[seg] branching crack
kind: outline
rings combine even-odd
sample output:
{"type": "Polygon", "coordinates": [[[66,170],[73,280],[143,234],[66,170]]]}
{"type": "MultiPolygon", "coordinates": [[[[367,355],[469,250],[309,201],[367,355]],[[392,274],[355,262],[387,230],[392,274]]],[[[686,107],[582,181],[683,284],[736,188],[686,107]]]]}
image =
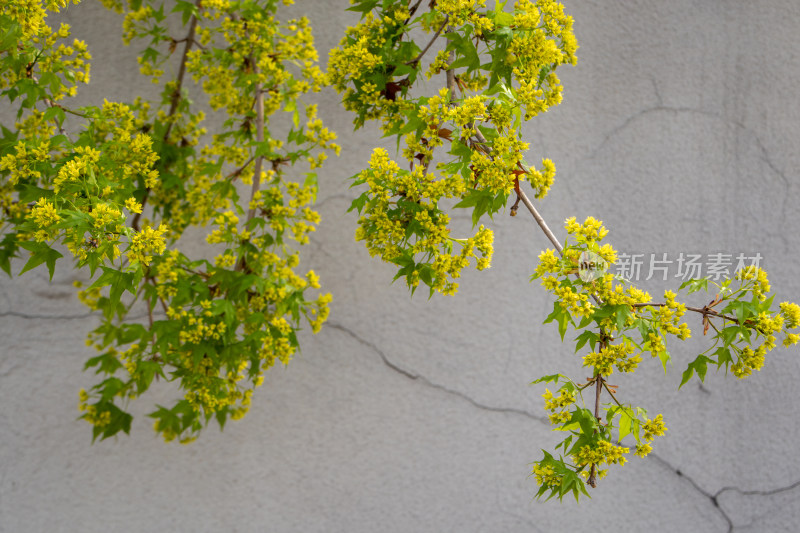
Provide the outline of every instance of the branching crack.
{"type": "Polygon", "coordinates": [[[678,476],[684,479],[699,493],[708,498],[713,505],[728,524],[728,533],[731,533],[735,527],[732,520],[728,514],[719,503],[719,497],[726,492],[735,492],[743,496],[770,496],[789,491],[800,487],[800,480],[794,482],[786,486],[765,490],[743,490],[738,487],[732,486],[727,486],[720,489],[713,494],[705,490],[695,481],[678,468],[674,467],[665,460],[652,452],[649,456],[659,462],[678,476]]]}
{"type": "Polygon", "coordinates": [[[742,131],[751,134],[760,153],[760,158],[781,182],[785,191],[782,201],[781,215],[785,219],[791,181],[787,175],[775,164],[766,146],[758,134],[741,121],[735,120],[722,116],[718,113],[690,107],[674,107],[664,105],[657,86],[653,80],[656,96],[659,101],[658,105],[642,109],[627,118],[620,124],[615,127],[605,135],[600,143],[589,156],[589,160],[596,157],[602,148],[613,138],[635,121],[644,116],[653,113],[662,113],[666,112],[676,114],[687,113],[705,116],[734,126],[742,131]]]}
{"type": "Polygon", "coordinates": [[[726,522],[728,525],[727,533],[732,533],[734,526],[732,520],[725,511],[719,504],[718,497],[721,491],[713,494],[703,489],[700,485],[678,468],[675,467],[659,456],[654,453],[650,453],[648,457],[656,460],[679,477],[684,479],[699,493],[709,499],[712,504],[726,522]]]}
{"type": "Polygon", "coordinates": [[[508,407],[500,407],[488,405],[480,402],[462,392],[434,382],[422,375],[418,373],[404,369],[389,359],[384,352],[372,343],[364,339],[348,328],[340,324],[328,322],[325,327],[342,331],[361,344],[369,348],[378,355],[386,366],[410,380],[420,382],[427,386],[458,397],[479,409],[492,412],[505,413],[520,415],[544,424],[550,425],[549,418],[542,416],[538,416],[531,412],[523,409],[508,407]]]}
{"type": "MultiPolygon", "coordinates": [[[[383,351],[374,344],[366,340],[344,325],[328,322],[326,327],[341,331],[368,348],[378,355],[384,364],[392,370],[410,380],[420,382],[427,386],[457,397],[479,409],[488,411],[515,414],[549,425],[549,420],[543,416],[538,416],[528,411],[516,408],[491,406],[480,402],[462,392],[434,382],[420,374],[406,369],[391,361],[383,351]]],[[[728,525],[727,532],[732,533],[735,527],[732,519],[719,503],[719,498],[723,493],[732,491],[744,496],[769,496],[792,490],[800,486],[800,480],[784,487],[766,490],[745,490],[732,486],[726,486],[713,493],[706,490],[702,487],[691,477],[656,454],[652,453],[648,456],[660,463],[677,476],[687,481],[696,492],[707,498],[723,519],[728,525]]]]}
{"type": "Polygon", "coordinates": [[[800,479],[791,484],[784,487],[779,487],[774,489],[764,490],[748,490],[746,491],[734,486],[726,486],[719,490],[714,496],[718,496],[725,492],[731,491],[736,492],[744,496],[769,496],[792,490],[800,486],[800,479]]]}

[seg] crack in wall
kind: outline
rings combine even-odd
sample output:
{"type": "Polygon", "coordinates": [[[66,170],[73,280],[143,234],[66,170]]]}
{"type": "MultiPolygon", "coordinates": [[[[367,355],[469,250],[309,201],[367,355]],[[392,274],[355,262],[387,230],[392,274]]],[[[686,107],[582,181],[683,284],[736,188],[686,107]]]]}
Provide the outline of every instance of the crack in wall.
{"type": "Polygon", "coordinates": [[[0,317],[11,316],[25,319],[38,320],[71,320],[88,318],[94,314],[92,313],[87,313],[71,315],[54,315],[32,314],[13,311],[6,311],[4,312],[0,312],[0,317]]]}
{"type": "Polygon", "coordinates": [[[672,465],[661,457],[654,453],[651,453],[647,456],[654,459],[679,477],[684,479],[700,494],[709,499],[714,508],[716,509],[728,525],[727,533],[731,533],[733,531],[734,525],[732,520],[724,509],[719,505],[718,498],[719,492],[712,494],[704,489],[691,477],[686,474],[678,468],[672,465]]]}
{"type": "Polygon", "coordinates": [[[420,374],[403,368],[390,360],[382,350],[372,343],[364,339],[347,327],[337,323],[326,322],[326,327],[341,331],[345,333],[362,345],[367,347],[377,354],[385,365],[392,370],[410,380],[419,382],[429,387],[457,397],[482,410],[493,412],[514,414],[523,416],[549,426],[550,422],[548,418],[544,416],[538,416],[526,410],[512,407],[498,407],[485,404],[478,401],[463,392],[453,389],[432,381],[426,377],[420,374]]]}
{"type": "Polygon", "coordinates": [[[726,492],[735,492],[743,496],[762,496],[766,497],[771,496],[792,490],[800,487],[800,479],[788,485],[766,490],[744,490],[735,486],[726,486],[721,488],[714,493],[712,493],[702,488],[693,478],[689,476],[680,469],[672,465],[661,457],[654,453],[648,455],[656,460],[679,477],[684,479],[700,494],[709,499],[713,506],[721,515],[728,525],[727,533],[732,533],[737,526],[733,522],[731,518],[719,502],[719,497],[726,492]]]}
{"type": "MultiPolygon", "coordinates": [[[[754,145],[760,153],[760,159],[772,173],[776,176],[783,186],[784,192],[782,196],[780,212],[781,220],[785,221],[790,194],[791,180],[774,162],[769,151],[759,135],[742,121],[726,117],[718,113],[690,107],[675,107],[664,105],[656,83],[652,80],[658,104],[640,110],[631,115],[620,124],[604,135],[602,140],[597,146],[585,159],[594,159],[610,140],[628,127],[638,119],[652,113],[659,113],[666,112],[676,114],[686,113],[700,115],[714,119],[724,124],[731,125],[753,137],[754,145]]],[[[782,238],[787,247],[789,247],[785,237],[782,238]]]]}
{"type": "MultiPolygon", "coordinates": [[[[21,318],[29,320],[72,320],[85,319],[94,316],[101,316],[101,312],[89,312],[81,314],[67,315],[56,315],[34,314],[12,311],[0,312],[0,318],[8,316],[21,318]]],[[[126,316],[126,320],[139,320],[148,316],[147,312],[135,314],[130,314],[126,316]]],[[[166,316],[162,310],[154,310],[152,314],[153,318],[166,316]]]]}
{"type": "MultiPolygon", "coordinates": [[[[385,366],[408,379],[419,382],[429,387],[457,397],[477,408],[485,411],[517,414],[550,426],[549,419],[543,416],[538,416],[526,410],[509,407],[496,407],[479,402],[467,394],[432,381],[421,374],[404,368],[395,363],[379,348],[342,324],[327,322],[326,327],[338,330],[346,334],[378,355],[385,366]]],[[[713,493],[706,490],[690,476],[653,452],[648,456],[660,463],[678,477],[687,481],[696,492],[707,498],[714,508],[728,525],[727,532],[732,533],[736,527],[732,519],[726,511],[720,504],[719,497],[726,492],[735,492],[744,496],[770,496],[795,489],[800,486],[800,480],[786,486],[764,490],[744,490],[735,486],[725,486],[713,493]]]]}
{"type": "Polygon", "coordinates": [[[782,212],[785,220],[785,202],[788,198],[788,193],[791,183],[789,178],[775,163],[770,155],[769,151],[759,135],[745,124],[738,120],[725,117],[715,112],[689,107],[676,107],[664,105],[654,81],[657,98],[660,104],[639,110],[627,118],[620,124],[607,133],[599,144],[586,159],[591,159],[597,156],[601,149],[609,142],[611,138],[617,135],[635,121],[644,116],[652,113],[667,112],[675,114],[687,113],[700,115],[714,119],[726,124],[730,124],[752,136],[760,153],[760,158],[782,183],[786,193],[782,212]]]}
{"type": "Polygon", "coordinates": [[[725,492],[733,491],[745,496],[770,496],[795,489],[795,488],[800,487],[800,479],[786,486],[767,490],[743,490],[735,486],[727,486],[720,489],[714,496],[718,496],[725,492]]]}

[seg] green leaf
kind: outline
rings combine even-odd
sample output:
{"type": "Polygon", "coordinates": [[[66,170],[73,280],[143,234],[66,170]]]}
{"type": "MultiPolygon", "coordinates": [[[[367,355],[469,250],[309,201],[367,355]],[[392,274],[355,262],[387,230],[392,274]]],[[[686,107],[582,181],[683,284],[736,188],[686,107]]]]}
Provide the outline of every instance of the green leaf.
{"type": "Polygon", "coordinates": [[[559,382],[560,379],[566,377],[560,374],[553,374],[549,375],[543,376],[537,379],[530,383],[530,385],[538,384],[540,383],[559,382]]]}
{"type": "Polygon", "coordinates": [[[497,26],[508,26],[512,24],[514,20],[513,15],[502,10],[502,5],[498,5],[497,9],[494,13],[493,20],[497,26]]]}
{"type": "Polygon", "coordinates": [[[731,354],[730,348],[726,347],[720,347],[712,353],[717,356],[716,364],[719,369],[723,365],[727,365],[733,362],[733,358],[731,354]]]}
{"type": "Polygon", "coordinates": [[[462,200],[455,205],[454,208],[465,208],[474,207],[483,196],[479,193],[470,193],[462,200]]]}
{"type": "Polygon", "coordinates": [[[544,324],[554,321],[558,322],[560,336],[562,341],[567,330],[568,325],[572,322],[572,318],[568,311],[561,307],[560,302],[554,302],[554,311],[545,319],[544,324]]]}
{"type": "Polygon", "coordinates": [[[631,432],[631,426],[632,418],[627,410],[623,409],[620,414],[620,419],[618,425],[618,440],[620,441],[631,432]]]}
{"type": "Polygon", "coordinates": [[[47,109],[44,114],[44,120],[51,120],[55,119],[60,126],[65,119],[65,113],[62,108],[57,106],[54,106],[47,109]]]}
{"type": "Polygon", "coordinates": [[[375,8],[378,4],[380,0],[363,0],[345,9],[348,11],[352,11],[361,13],[365,14],[375,8]]]}
{"type": "Polygon", "coordinates": [[[177,0],[177,4],[173,7],[172,12],[180,12],[182,16],[182,24],[185,26],[193,15],[197,15],[197,7],[193,2],[189,2],[185,0],[177,0]]]}
{"type": "Polygon", "coordinates": [[[28,241],[19,242],[19,246],[33,253],[22,269],[19,274],[20,275],[44,263],[48,268],[50,281],[52,281],[56,260],[64,256],[49,246],[45,243],[41,243],[28,241]]]}
{"type": "Polygon", "coordinates": [[[703,355],[699,355],[693,362],[689,363],[686,370],[682,373],[682,378],[679,389],[692,378],[693,373],[697,374],[701,382],[703,382],[707,371],[707,365],[709,362],[713,363],[713,360],[703,355]]]}
{"type": "Polygon", "coordinates": [[[745,336],[749,338],[749,329],[744,327],[733,325],[723,328],[718,335],[723,341],[726,347],[731,345],[738,339],[740,335],[745,336]]]}
{"type": "Polygon", "coordinates": [[[97,366],[98,367],[96,371],[97,374],[102,373],[110,375],[123,366],[116,356],[110,352],[105,353],[88,359],[84,366],[84,370],[88,370],[89,368],[97,366]]]}
{"type": "Polygon", "coordinates": [[[575,352],[576,354],[587,342],[591,341],[591,346],[594,351],[596,343],[599,339],[599,336],[591,330],[586,330],[575,339],[577,340],[575,352]]]}
{"type": "Polygon", "coordinates": [[[708,291],[708,278],[701,279],[692,279],[688,280],[681,284],[680,289],[683,289],[688,286],[689,287],[688,294],[691,294],[698,291],[703,290],[708,291]]]}
{"type": "Polygon", "coordinates": [[[664,350],[662,350],[657,354],[662,364],[665,374],[667,373],[667,363],[671,361],[671,357],[668,351],[664,350]]]}

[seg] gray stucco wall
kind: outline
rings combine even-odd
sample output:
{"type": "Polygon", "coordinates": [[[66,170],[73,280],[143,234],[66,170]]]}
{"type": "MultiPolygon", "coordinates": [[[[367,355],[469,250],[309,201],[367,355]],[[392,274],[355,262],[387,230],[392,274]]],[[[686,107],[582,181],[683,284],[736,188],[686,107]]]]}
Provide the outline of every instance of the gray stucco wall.
{"type": "MultiPolygon", "coordinates": [[[[678,392],[679,376],[704,339],[673,350],[674,364],[665,376],[657,361],[649,361],[631,378],[614,377],[624,397],[664,415],[669,430],[650,458],[613,469],[585,503],[536,502],[528,464],[557,441],[542,417],[541,388],[526,385],[538,376],[563,370],[582,377],[578,359],[550,325],[541,325],[553,305],[543,289],[527,280],[547,243],[529,216],[497,217],[494,266],[487,272],[466,275],[456,298],[411,298],[402,284],[389,285],[393,270],[373,260],[353,238],[356,217],[345,213],[352,193],[344,179],[363,167],[373,145],[374,130],[349,133],[350,117],[338,108],[336,96],[322,95],[322,116],[340,135],[344,154],[323,170],[319,205],[324,221],[305,254],[335,298],[330,323],[318,336],[303,338],[303,351],[288,367],[271,370],[246,419],[228,425],[222,434],[212,427],[192,446],[166,445],[152,433],[147,418],[137,417],[131,436],[90,445],[90,429],[77,416],[77,389],[93,382],[83,373],[85,332],[96,322],[75,298],[71,273],[63,269],[50,284],[41,270],[0,284],[0,531],[305,531],[483,531],[792,531],[800,515],[798,349],[775,349],[762,372],[743,382],[710,372],[703,387],[693,382],[678,392]]],[[[800,189],[800,4],[795,0],[674,0],[669,2],[565,0],[580,44],[578,67],[560,70],[565,87],[565,103],[529,123],[532,150],[553,159],[559,170],[555,186],[540,210],[559,235],[565,217],[593,215],[605,221],[614,247],[629,253],[760,253],[780,300],[800,300],[800,236],[795,228],[800,189]]],[[[88,0],[64,15],[94,52],[93,82],[81,97],[128,100],[140,91],[133,50],[119,43],[119,19],[88,0]]],[[[346,1],[301,0],[298,10],[311,17],[321,52],[333,46],[354,15],[343,11],[346,1]]],[[[151,402],[173,397],[167,388],[154,389],[151,402]]],[[[649,282],[642,286],[657,295],[664,284],[649,282]]],[[[690,321],[697,338],[703,328],[690,321]]]]}

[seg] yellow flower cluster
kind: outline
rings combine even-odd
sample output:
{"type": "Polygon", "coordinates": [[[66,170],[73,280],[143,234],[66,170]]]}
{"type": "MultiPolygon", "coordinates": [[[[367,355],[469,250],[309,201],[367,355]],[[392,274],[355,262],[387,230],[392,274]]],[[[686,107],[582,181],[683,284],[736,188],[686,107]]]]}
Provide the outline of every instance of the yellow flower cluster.
{"type": "Polygon", "coordinates": [[[83,185],[81,178],[86,174],[96,172],[97,168],[96,164],[99,159],[99,154],[93,148],[88,148],[92,153],[76,157],[66,162],[59,171],[53,182],[54,190],[57,193],[61,192],[62,188],[69,186],[75,187],[83,185]]]}
{"type": "MultiPolygon", "coordinates": [[[[471,257],[475,257],[478,270],[489,268],[493,251],[493,233],[482,225],[472,238],[458,239],[450,237],[449,216],[438,209],[438,203],[443,198],[451,198],[463,189],[463,182],[459,176],[451,176],[438,180],[431,174],[424,174],[424,167],[418,166],[412,171],[401,170],[397,164],[389,158],[385,149],[374,149],[368,169],[361,172],[358,178],[369,185],[369,195],[374,198],[365,214],[359,220],[359,227],[356,232],[356,240],[364,240],[371,255],[377,255],[387,262],[398,262],[401,258],[422,255],[425,260],[429,261],[433,269],[431,287],[444,294],[454,294],[458,285],[450,280],[460,277],[461,270],[467,266],[471,257]],[[461,252],[455,255],[450,252],[453,244],[461,245],[461,252]]],[[[410,281],[412,287],[417,286],[422,272],[416,269],[410,281]]]]}
{"type": "Polygon", "coordinates": [[[79,409],[83,414],[80,416],[96,427],[103,427],[108,425],[111,420],[111,414],[108,410],[99,411],[96,405],[89,404],[89,395],[85,389],[81,389],[79,392],[79,409]]]}
{"type": "MultiPolygon", "coordinates": [[[[46,23],[48,12],[57,13],[69,4],[70,0],[7,0],[0,3],[0,15],[4,16],[19,25],[21,31],[20,48],[26,43],[36,44],[36,64],[40,73],[54,74],[58,81],[42,87],[51,90],[50,99],[55,102],[67,96],[74,96],[77,92],[74,82],[88,83],[90,66],[88,62],[91,58],[83,41],[74,40],[72,45],[56,44],[59,40],[69,37],[69,25],[62,23],[57,31],[53,31],[46,23]],[[67,82],[74,84],[68,87],[67,82]]],[[[10,69],[0,72],[0,89],[8,88],[24,78],[34,78],[33,70],[29,70],[26,62],[20,61],[17,72],[10,69]]],[[[72,0],[73,5],[81,0],[72,0]]]]}
{"type": "Polygon", "coordinates": [[[673,291],[666,290],[664,294],[665,300],[664,305],[656,307],[650,306],[645,306],[642,311],[651,314],[651,318],[658,327],[658,335],[654,332],[650,332],[646,343],[652,356],[655,357],[665,350],[665,343],[664,336],[668,334],[675,335],[681,340],[685,340],[691,337],[691,331],[687,323],[681,323],[680,319],[684,316],[686,309],[686,305],[676,301],[676,295],[673,291]]]}
{"type": "MultiPolygon", "coordinates": [[[[103,311],[104,322],[88,341],[110,359],[99,370],[109,375],[124,367],[127,381],[110,396],[132,399],[171,365],[187,394],[184,399],[199,411],[237,419],[246,414],[252,392],[236,385],[247,375],[256,387],[263,382],[262,371],[276,360],[287,362],[297,347],[297,330],[303,315],[316,333],[329,315],[330,294],[306,300],[305,288],[319,289],[319,276],[311,270],[304,277],[294,272],[300,259],[287,242],[307,243],[320,217],[311,207],[316,198],[316,174],[306,174],[299,183],[285,179],[283,169],[300,161],[314,169],[325,161],[324,149],[339,153],[336,137],[316,115],[316,106],[302,106],[302,95],[320,89],[323,81],[308,19],[301,18],[282,24],[275,19],[275,4],[245,6],[226,0],[209,0],[197,9],[184,12],[196,34],[177,41],[166,30],[177,26],[153,3],[102,0],[103,4],[126,15],[123,24],[124,41],[146,38],[148,48],[139,60],[141,72],[157,84],[178,46],[189,53],[176,78],[164,84],[160,106],[137,99],[132,105],[109,102],[75,112],[53,101],[74,93],[74,83],[89,82],[89,55],[85,42],[70,39],[67,24],[54,31],[45,25],[47,11],[59,11],[69,0],[22,0],[0,3],[0,15],[20,24],[19,44],[7,58],[28,57],[31,61],[6,61],[0,76],[0,89],[39,83],[38,101],[19,98],[18,141],[0,158],[0,208],[17,226],[18,241],[56,239],[94,272],[103,265],[99,286],[78,293],[89,308],[103,311]],[[166,244],[176,241],[189,225],[218,222],[211,240],[224,246],[216,265],[204,260],[192,261],[166,244]],[[123,290],[140,295],[154,308],[166,309],[168,329],[155,328],[152,314],[141,346],[134,344],[123,350],[118,344],[144,325],[126,323],[128,297],[119,298],[123,290]],[[202,84],[213,108],[228,112],[226,130],[200,149],[205,115],[193,109],[186,86],[190,77],[202,84]],[[283,140],[272,138],[266,123],[278,109],[289,113],[293,126],[283,140]],[[25,185],[49,191],[36,203],[19,202],[18,191],[25,185]],[[248,204],[240,202],[236,179],[261,189],[248,204]],[[84,119],[86,127],[70,127],[68,135],[62,121],[84,119]],[[126,240],[128,261],[113,262],[126,240]],[[260,176],[253,176],[256,166],[263,169],[260,176]]],[[[155,425],[167,440],[198,432],[205,421],[181,415],[179,424],[161,416],[155,425]]],[[[103,404],[81,407],[94,424],[112,424],[111,433],[125,428],[127,417],[121,421],[103,404]]],[[[96,385],[93,394],[103,395],[123,381],[115,379],[96,385]]]]}
{"type": "Polygon", "coordinates": [[[50,229],[54,224],[58,223],[61,219],[54,205],[44,198],[40,198],[36,205],[30,211],[30,217],[39,229],[34,233],[34,238],[37,242],[41,242],[55,238],[56,230],[50,229]]]}
{"type": "Polygon", "coordinates": [[[545,401],[545,409],[550,411],[549,419],[552,425],[556,425],[566,423],[570,418],[570,414],[565,408],[575,403],[576,397],[576,392],[565,389],[560,390],[559,396],[554,397],[552,392],[547,389],[542,396],[545,401]]]}
{"type": "Polygon", "coordinates": [[[644,433],[643,438],[647,441],[652,441],[657,436],[662,436],[668,429],[664,423],[662,414],[658,414],[655,418],[646,421],[642,426],[644,433]]]}
{"type": "Polygon", "coordinates": [[[766,273],[764,270],[754,266],[748,266],[736,272],[735,279],[746,281],[749,281],[752,286],[751,291],[762,301],[764,301],[771,289],[766,273]]]}
{"type": "Polygon", "coordinates": [[[652,451],[652,447],[650,444],[645,442],[646,443],[641,443],[637,444],[635,450],[634,455],[644,458],[652,451]]]}
{"type": "Polygon", "coordinates": [[[10,179],[3,184],[3,188],[4,194],[10,194],[10,189],[20,181],[25,181],[29,179],[37,179],[41,177],[41,171],[37,170],[38,163],[48,162],[50,158],[49,149],[49,144],[46,140],[38,143],[38,146],[31,146],[23,141],[18,142],[15,147],[15,154],[9,153],[4,156],[0,159],[0,171],[6,171],[10,173],[10,179]]]}
{"type": "Polygon", "coordinates": [[[137,214],[142,213],[143,206],[133,197],[129,197],[125,202],[125,207],[132,213],[137,214]]]}
{"type": "MultiPolygon", "coordinates": [[[[800,307],[796,303],[786,302],[782,302],[780,305],[780,310],[783,317],[785,330],[792,329],[796,329],[800,328],[800,307]]],[[[800,343],[800,334],[796,333],[789,333],[788,330],[782,344],[787,347],[800,343]]]]}
{"type": "MultiPolygon", "coordinates": [[[[624,454],[629,453],[629,448],[617,446],[606,440],[599,440],[595,445],[584,445],[573,457],[577,466],[586,466],[594,464],[599,466],[604,464],[611,465],[624,465],[626,461],[624,454]]],[[[599,478],[603,478],[607,473],[608,469],[598,469],[596,473],[599,478]]],[[[588,471],[584,470],[582,475],[588,475],[588,471]]]]}
{"type": "Polygon", "coordinates": [[[101,230],[106,230],[112,232],[116,232],[119,230],[124,218],[121,212],[116,208],[105,203],[100,203],[94,208],[90,214],[94,228],[101,230]]]}
{"type": "Polygon", "coordinates": [[[449,57],[449,53],[444,50],[440,50],[437,54],[434,59],[429,66],[426,72],[426,78],[430,79],[433,76],[439,74],[443,70],[448,68],[449,57]]]}
{"type": "Polygon", "coordinates": [[[800,327],[800,307],[796,303],[786,302],[782,302],[780,305],[780,310],[784,317],[785,326],[789,329],[794,329],[800,327]]]}
{"type": "Polygon", "coordinates": [[[328,63],[327,83],[343,94],[343,104],[346,109],[357,113],[353,123],[359,128],[365,121],[382,117],[387,132],[391,129],[390,124],[395,124],[398,116],[403,111],[413,108],[414,103],[404,102],[399,84],[391,74],[386,77],[381,88],[374,82],[384,76],[385,63],[381,55],[383,46],[407,21],[409,14],[407,5],[397,2],[378,16],[369,11],[360,23],[347,29],[339,47],[331,50],[328,63]]]}
{"type": "Polygon", "coordinates": [[[578,46],[573,33],[573,18],[565,15],[561,4],[553,0],[539,0],[535,3],[529,0],[519,0],[515,3],[514,20],[515,31],[507,50],[505,60],[513,69],[513,74],[517,84],[515,91],[517,99],[525,110],[525,121],[560,103],[561,99],[562,87],[555,70],[559,65],[577,63],[576,53],[578,46]],[[546,73],[543,78],[539,78],[542,72],[546,73]]]}
{"type": "MultiPolygon", "coordinates": [[[[552,289],[553,294],[557,297],[559,305],[564,309],[578,316],[585,317],[592,317],[594,310],[594,306],[589,300],[589,292],[578,292],[571,287],[566,285],[560,286],[556,285],[552,289]]],[[[547,278],[551,280],[556,278],[547,278]]]]}
{"type": "MultiPolygon", "coordinates": [[[[440,34],[447,25],[452,36],[450,49],[437,52],[426,71],[419,64],[428,47],[415,57],[406,51],[423,49],[405,41],[409,27],[408,7],[399,2],[386,2],[366,13],[359,24],[348,29],[339,47],[331,52],[328,77],[331,83],[342,96],[344,107],[356,113],[355,126],[380,117],[384,133],[405,136],[404,158],[411,164],[406,172],[382,150],[374,151],[368,169],[357,175],[356,182],[370,185],[363,202],[353,204],[362,213],[355,239],[364,241],[371,254],[399,265],[411,288],[423,281],[442,293],[454,293],[457,285],[444,279],[457,277],[470,255],[469,243],[459,256],[448,251],[452,244],[466,242],[449,236],[450,217],[438,208],[440,198],[465,199],[458,207],[476,206],[475,224],[482,213],[495,213],[521,180],[530,182],[537,198],[545,197],[554,180],[555,164],[545,157],[540,169],[530,167],[522,158],[529,145],[521,140],[521,108],[527,108],[525,119],[560,102],[560,83],[553,71],[560,64],[575,62],[575,44],[571,20],[556,1],[516,2],[514,14],[505,16],[486,9],[485,0],[445,0],[430,4],[431,13],[417,18],[425,32],[440,34]],[[410,99],[405,93],[419,72],[430,76],[450,67],[452,52],[459,69],[472,60],[471,66],[449,78],[448,86],[429,98],[410,99]],[[493,54],[491,63],[481,64],[470,55],[468,41],[474,37],[485,42],[490,51],[501,42],[493,33],[499,23],[509,30],[505,63],[493,54]],[[466,95],[464,91],[480,91],[488,81],[482,70],[491,71],[493,79],[502,71],[506,81],[489,94],[466,95]],[[435,148],[451,142],[456,160],[436,162],[436,176],[431,170],[435,148]],[[469,27],[469,40],[459,33],[460,27],[469,27]],[[434,272],[425,271],[426,258],[434,272]],[[416,255],[427,254],[419,264],[416,255]]],[[[576,308],[588,316],[592,309],[583,296],[576,296],[576,308]]],[[[478,261],[479,270],[489,265],[488,256],[478,261]]]]}
{"type": "Polygon", "coordinates": [[[565,223],[565,228],[570,235],[574,235],[577,241],[581,243],[591,243],[600,241],[606,237],[609,231],[603,225],[602,221],[598,220],[590,216],[585,219],[583,224],[577,222],[575,217],[568,218],[565,223]]]}
{"type": "Polygon", "coordinates": [[[168,231],[168,227],[162,223],[155,229],[150,226],[145,227],[139,232],[132,237],[129,249],[127,253],[128,257],[131,262],[138,262],[145,266],[149,265],[152,260],[152,254],[162,254],[166,248],[166,242],[165,235],[168,231]]]}
{"type": "Polygon", "coordinates": [[[633,372],[642,359],[639,354],[632,357],[635,347],[626,337],[621,343],[607,345],[598,352],[593,352],[583,357],[583,365],[589,367],[594,367],[594,371],[596,375],[608,376],[613,373],[613,368],[615,365],[620,372],[633,372]]]}
{"type": "Polygon", "coordinates": [[[538,463],[535,463],[533,469],[534,476],[538,485],[553,488],[560,487],[561,483],[561,477],[557,474],[552,466],[548,465],[542,465],[538,463]]]}
{"type": "Polygon", "coordinates": [[[743,347],[739,353],[737,362],[731,365],[731,371],[737,378],[742,379],[751,375],[753,370],[758,371],[762,368],[765,361],[765,355],[769,348],[766,344],[762,344],[754,350],[749,346],[743,347]]]}

